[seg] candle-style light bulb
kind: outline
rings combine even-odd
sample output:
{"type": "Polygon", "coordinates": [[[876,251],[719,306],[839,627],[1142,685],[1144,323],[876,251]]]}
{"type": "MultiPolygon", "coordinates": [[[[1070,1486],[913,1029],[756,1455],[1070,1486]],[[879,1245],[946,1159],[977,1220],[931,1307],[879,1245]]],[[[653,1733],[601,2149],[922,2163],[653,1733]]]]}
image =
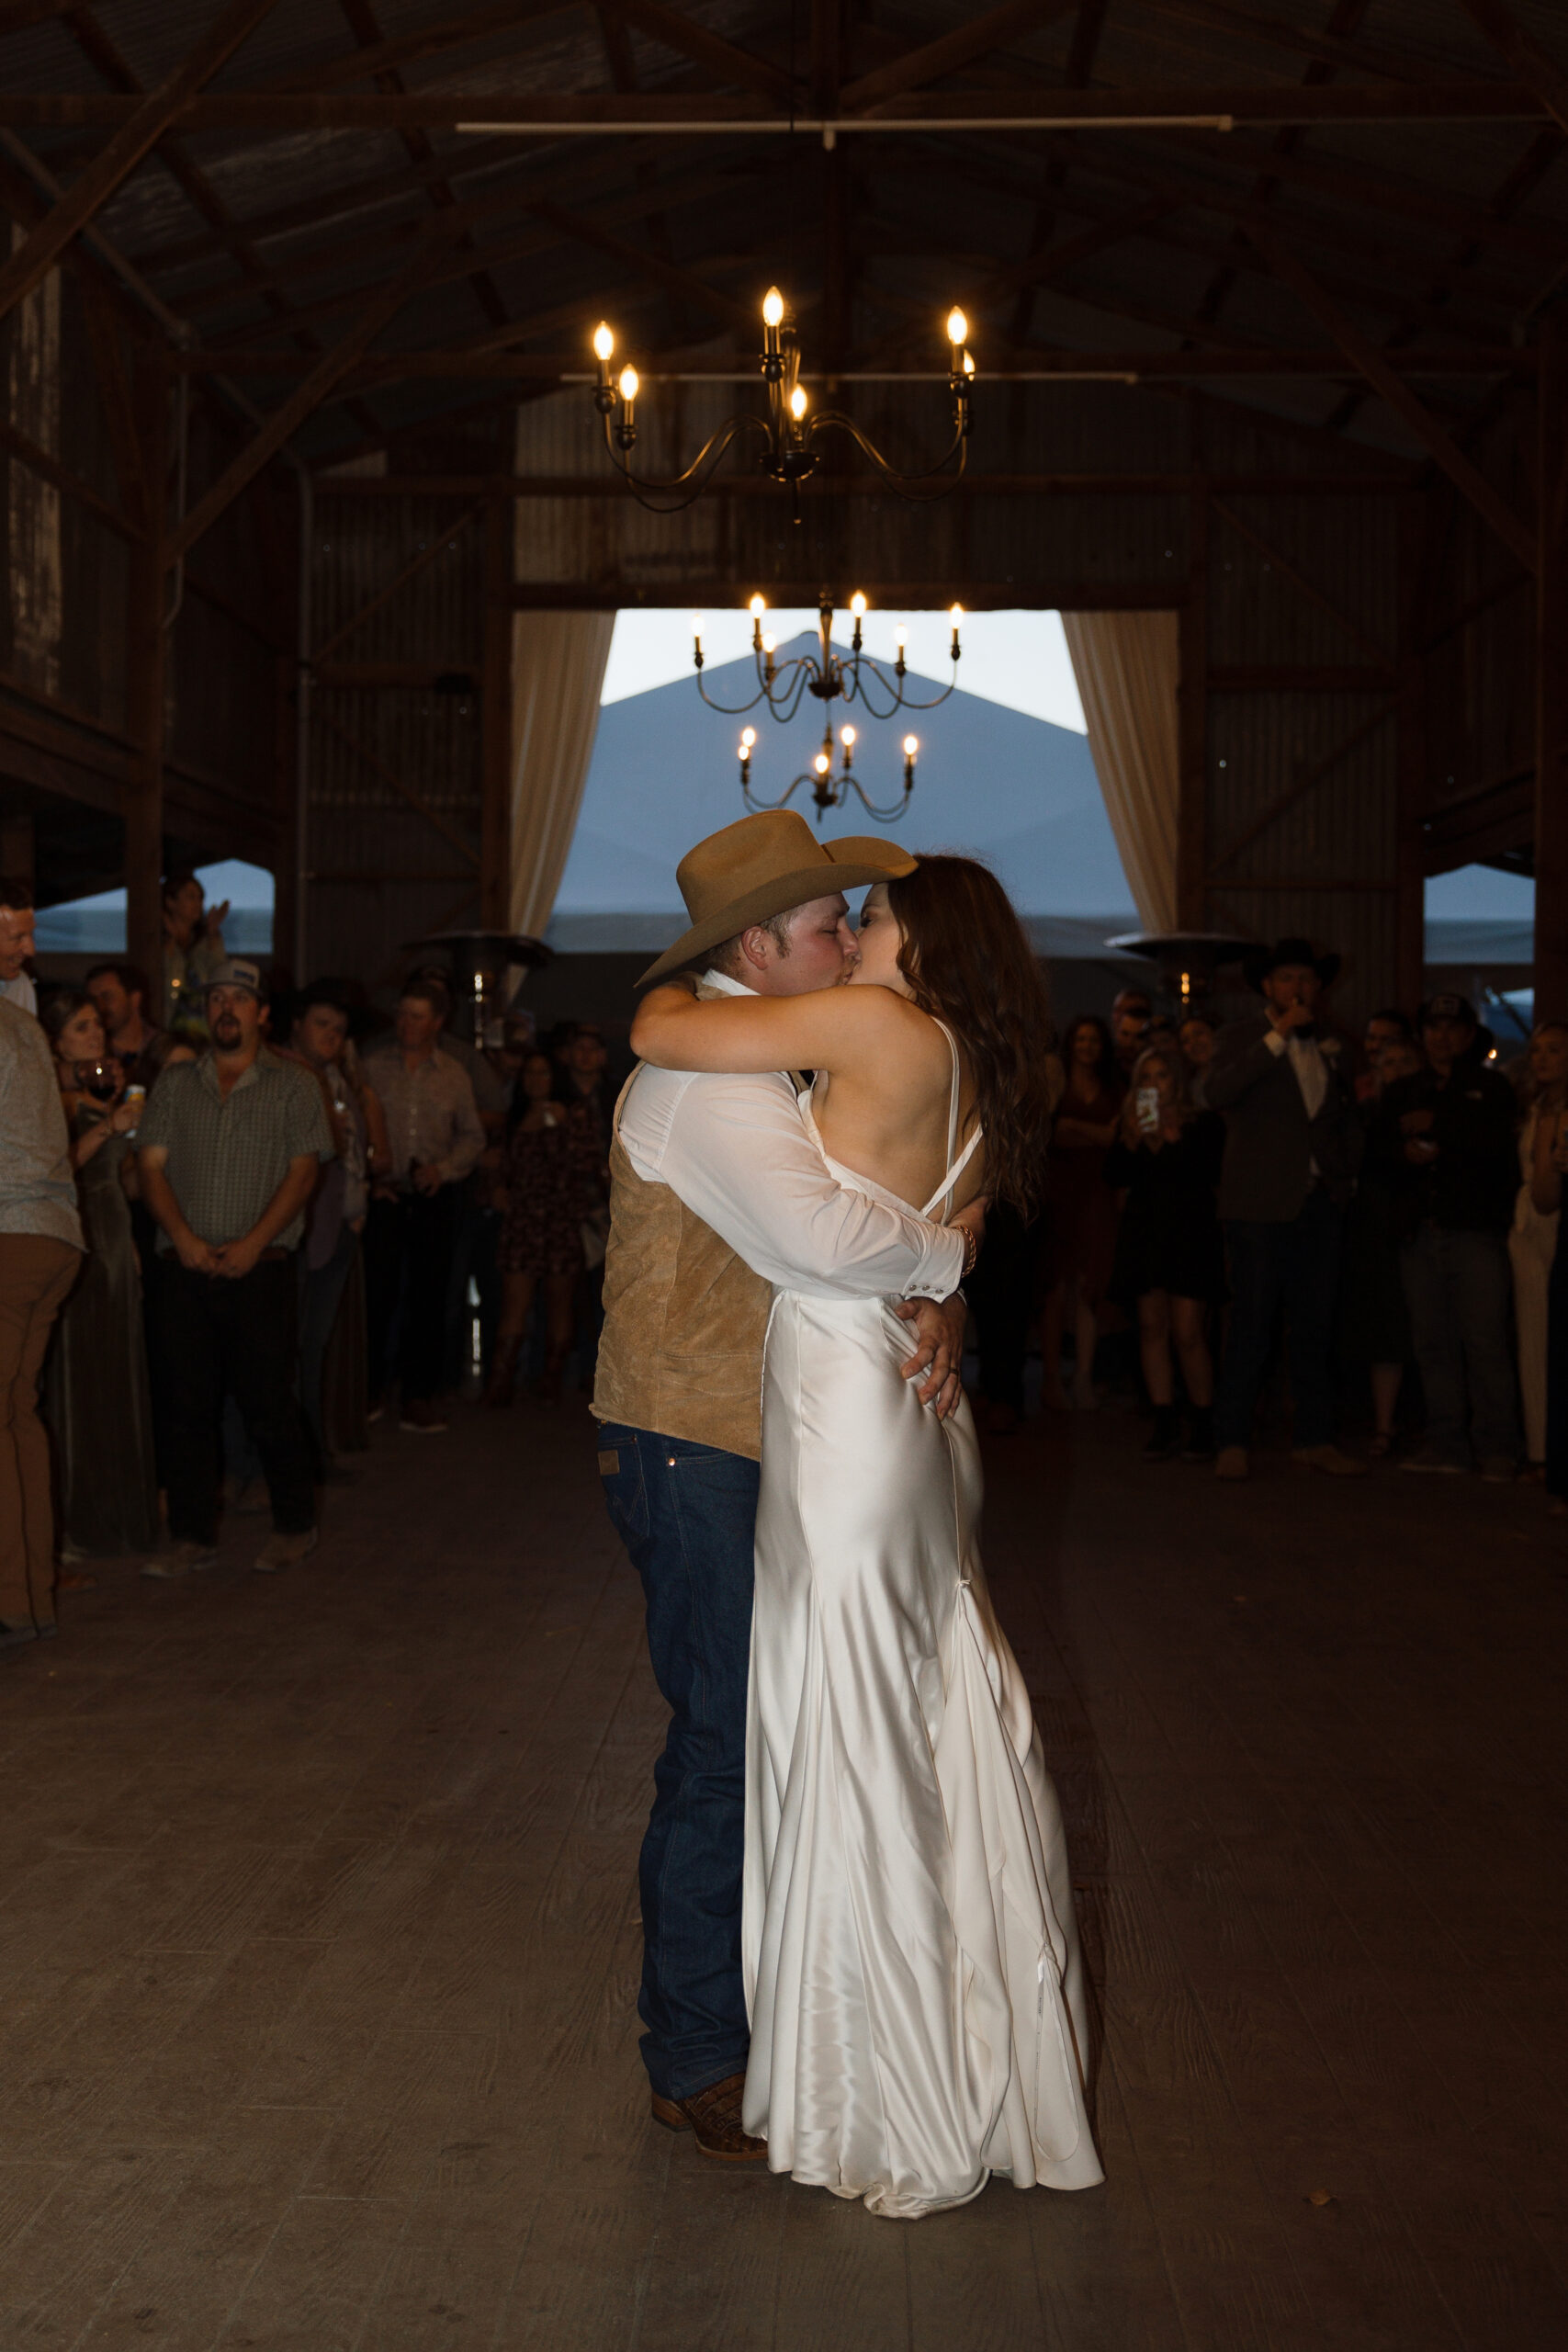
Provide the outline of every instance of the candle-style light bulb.
{"type": "Polygon", "coordinates": [[[954,603],[950,608],[949,616],[951,624],[954,631],[960,628],[964,617],[964,607],[959,604],[954,603]]]}
{"type": "Polygon", "coordinates": [[[956,347],[962,347],[967,341],[967,319],[962,309],[956,306],[950,311],[946,323],[946,329],[949,342],[956,347]]]}
{"type": "Polygon", "coordinates": [[[741,745],[743,754],[749,755],[755,745],[757,739],[756,730],[752,728],[749,727],[742,731],[741,745]]]}
{"type": "Polygon", "coordinates": [[[858,619],[863,616],[867,609],[867,600],[864,594],[857,592],[852,598],[851,609],[852,616],[858,619]]]}
{"type": "Polygon", "coordinates": [[[819,752],[815,757],[813,764],[818,775],[826,775],[829,770],[830,763],[829,754],[819,752]]]}
{"type": "Polygon", "coordinates": [[[761,640],[761,649],[764,654],[771,660],[776,649],[776,638],[771,634],[765,634],[761,640]]]}
{"type": "Polygon", "coordinates": [[[760,594],[755,594],[750,600],[749,609],[754,620],[760,620],[767,609],[765,598],[760,594]]]}
{"type": "Polygon", "coordinates": [[[615,345],[615,336],[607,322],[601,322],[594,334],[592,340],[594,354],[601,363],[607,363],[613,355],[615,345]]]}
{"type": "Polygon", "coordinates": [[[807,397],[804,389],[797,384],[791,392],[789,404],[792,415],[798,424],[804,417],[807,407],[807,397]]]}
{"type": "Polygon", "coordinates": [[[857,739],[856,730],[852,726],[847,725],[840,729],[840,740],[845,747],[852,747],[857,739]]]}
{"type": "Polygon", "coordinates": [[[639,378],[636,368],[628,364],[623,368],[619,378],[618,386],[621,400],[629,407],[637,400],[639,389],[639,378]]]}
{"type": "Polygon", "coordinates": [[[966,348],[963,354],[963,369],[966,378],[972,380],[976,374],[976,363],[971,353],[966,348]]]}
{"type": "Polygon", "coordinates": [[[781,292],[776,286],[769,288],[763,299],[762,314],[765,324],[770,328],[776,329],[782,322],[784,311],[784,302],[781,292]]]}
{"type": "Polygon", "coordinates": [[[700,650],[704,631],[704,618],[700,616],[693,616],[692,630],[695,645],[700,650]]]}

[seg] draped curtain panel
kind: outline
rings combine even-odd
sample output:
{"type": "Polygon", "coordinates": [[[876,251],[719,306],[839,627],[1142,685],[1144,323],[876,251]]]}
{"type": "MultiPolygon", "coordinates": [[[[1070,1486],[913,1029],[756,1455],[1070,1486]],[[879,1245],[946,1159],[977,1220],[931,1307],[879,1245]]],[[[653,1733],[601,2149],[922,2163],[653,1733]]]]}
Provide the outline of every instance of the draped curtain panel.
{"type": "Polygon", "coordinates": [[[1178,616],[1167,610],[1061,614],[1087,725],[1089,748],[1125,874],[1145,931],[1166,933],[1178,928],[1177,872],[1179,777],[1179,650],[1178,616]]]}
{"type": "Polygon", "coordinates": [[[614,613],[541,609],[514,616],[513,648],[513,706],[510,921],[513,931],[541,937],[548,922],[574,834],[595,737],[601,694],[615,622],[614,613]]]}

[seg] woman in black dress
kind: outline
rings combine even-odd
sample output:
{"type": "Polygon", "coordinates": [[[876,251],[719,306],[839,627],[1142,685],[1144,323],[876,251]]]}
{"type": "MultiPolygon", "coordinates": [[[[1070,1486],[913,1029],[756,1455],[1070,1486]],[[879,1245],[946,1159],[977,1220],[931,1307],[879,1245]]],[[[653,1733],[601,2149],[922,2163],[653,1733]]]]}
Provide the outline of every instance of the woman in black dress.
{"type": "Polygon", "coordinates": [[[1225,1295],[1223,1244],[1215,1203],[1225,1133],[1220,1115],[1192,1104],[1184,1064],[1169,1050],[1151,1047],[1139,1057],[1122,1111],[1121,1136],[1105,1158],[1105,1181],[1125,1193],[1110,1295],[1137,1314],[1143,1370],[1156,1418],[1145,1453],[1153,1460],[1213,1458],[1213,1363],[1205,1329],[1207,1311],[1225,1295]],[[1180,1363],[1190,1411],[1185,1446],[1174,1399],[1173,1344],[1180,1363]]]}

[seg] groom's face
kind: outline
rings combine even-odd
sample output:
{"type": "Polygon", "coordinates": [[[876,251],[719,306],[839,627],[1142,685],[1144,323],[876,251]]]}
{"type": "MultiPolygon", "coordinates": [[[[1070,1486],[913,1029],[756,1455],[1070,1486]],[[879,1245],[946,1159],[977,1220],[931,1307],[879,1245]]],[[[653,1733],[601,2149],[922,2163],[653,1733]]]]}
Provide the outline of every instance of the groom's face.
{"type": "Polygon", "coordinates": [[[844,894],[837,892],[794,909],[788,919],[789,953],[784,956],[763,933],[769,952],[766,966],[750,983],[761,993],[783,996],[811,992],[839,984],[849,978],[858,960],[858,949],[844,894]]]}

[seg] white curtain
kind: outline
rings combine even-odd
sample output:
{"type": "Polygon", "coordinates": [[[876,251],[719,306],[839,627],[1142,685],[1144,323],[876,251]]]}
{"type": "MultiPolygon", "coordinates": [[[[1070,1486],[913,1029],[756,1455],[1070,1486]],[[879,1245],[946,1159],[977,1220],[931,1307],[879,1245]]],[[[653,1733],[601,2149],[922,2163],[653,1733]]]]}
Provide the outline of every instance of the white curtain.
{"type": "Polygon", "coordinates": [[[539,610],[514,616],[513,649],[513,703],[510,922],[513,931],[541,937],[550,918],[574,834],[596,732],[601,694],[615,622],[612,612],[539,610]]]}
{"type": "Polygon", "coordinates": [[[1126,877],[1145,931],[1167,933],[1178,928],[1177,872],[1179,768],[1179,652],[1178,616],[1168,611],[1065,613],[1061,616],[1086,720],[1089,747],[1126,877]]]}

